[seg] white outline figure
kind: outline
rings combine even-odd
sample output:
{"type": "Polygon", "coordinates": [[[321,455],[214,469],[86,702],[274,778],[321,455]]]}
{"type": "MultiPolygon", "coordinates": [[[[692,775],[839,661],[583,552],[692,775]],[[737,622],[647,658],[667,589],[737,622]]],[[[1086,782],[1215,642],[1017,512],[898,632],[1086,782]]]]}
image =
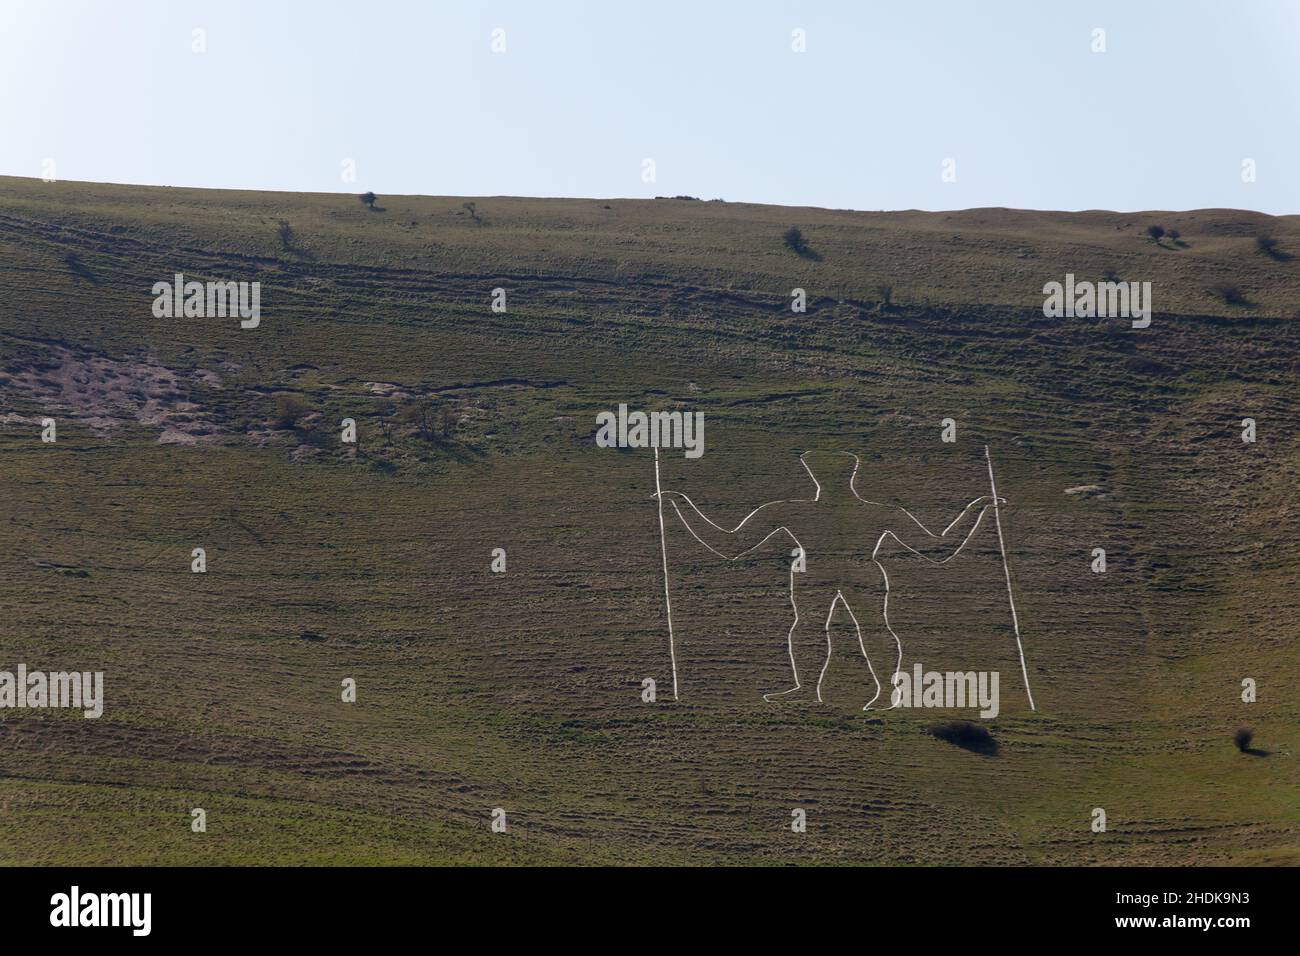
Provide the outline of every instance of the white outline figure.
{"type": "MultiPolygon", "coordinates": [[[[994,496],[982,496],[969,503],[940,534],[936,535],[906,509],[864,499],[858,494],[854,483],[860,464],[859,456],[845,452],[838,452],[853,459],[853,469],[848,482],[850,493],[858,502],[905,516],[925,538],[916,537],[894,526],[885,528],[880,534],[871,553],[871,560],[880,572],[884,586],[882,620],[896,651],[890,686],[894,686],[902,661],[902,643],[889,621],[888,612],[890,588],[889,575],[878,557],[886,539],[891,538],[906,550],[937,566],[942,566],[962,552],[981,523],[986,509],[993,507],[999,528],[999,543],[1001,548],[1000,517],[995,509],[1002,500],[994,496]],[[953,529],[970,521],[971,509],[983,503],[960,542],[945,558],[930,558],[908,542],[946,543],[953,529]]],[[[753,518],[765,509],[788,505],[808,505],[822,500],[822,486],[803,455],[799,459],[817,489],[812,499],[784,499],[767,503],[754,509],[733,529],[727,530],[705,516],[688,496],[680,492],[661,490],[656,450],[656,498],[658,502],[666,603],[669,599],[666,547],[664,540],[663,501],[667,499],[691,535],[711,552],[729,561],[738,560],[760,547],[782,530],[792,539],[806,561],[809,557],[807,549],[783,520],[773,528],[771,523],[751,527],[772,528],[755,541],[756,533],[742,534],[753,518]],[[721,544],[724,540],[709,533],[708,527],[725,536],[741,534],[740,542],[745,545],[739,553],[729,556],[702,537],[680,508],[676,499],[683,500],[705,525],[697,525],[703,533],[721,544]]],[[[831,660],[830,626],[837,604],[842,605],[853,622],[860,649],[877,690],[862,710],[871,710],[884,690],[864,643],[861,626],[844,590],[859,585],[858,581],[846,581],[836,587],[830,601],[824,629],[826,637],[826,656],[820,669],[816,689],[816,701],[822,702],[822,684],[831,660]]],[[[794,684],[789,690],[762,695],[767,702],[797,696],[803,688],[795,652],[795,634],[802,619],[795,594],[796,571],[791,565],[789,591],[795,618],[786,637],[794,684]]],[[[672,656],[675,699],[677,695],[675,639],[672,626],[671,607],[668,603],[670,652],[672,656]]],[[[1027,692],[1028,683],[1013,600],[1012,614],[1027,692]]],[[[1009,596],[1011,592],[1009,569],[1003,547],[1002,554],[1009,596]]]]}

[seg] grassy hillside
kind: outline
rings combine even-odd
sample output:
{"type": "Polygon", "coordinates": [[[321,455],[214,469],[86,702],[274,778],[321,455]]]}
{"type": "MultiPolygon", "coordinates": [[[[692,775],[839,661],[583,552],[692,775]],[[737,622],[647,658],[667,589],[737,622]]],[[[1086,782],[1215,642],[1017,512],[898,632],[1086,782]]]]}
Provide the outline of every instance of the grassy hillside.
{"type": "Polygon", "coordinates": [[[1300,863],[1296,790],[1300,436],[1300,220],[1236,211],[867,213],[691,201],[380,197],[374,211],[351,197],[0,181],[0,668],[104,670],[105,716],[0,709],[0,861],[11,863],[1211,863],[1300,863]],[[707,452],[696,461],[665,451],[661,479],[731,525],[764,501],[810,495],[799,453],[843,449],[862,457],[856,488],[941,528],[988,486],[985,444],[994,459],[1035,711],[1026,704],[995,533],[983,524],[968,549],[941,570],[892,552],[890,615],[910,663],[1001,672],[995,754],[969,752],[927,732],[950,711],[863,712],[852,623],[834,619],[827,705],[766,704],[761,695],[788,685],[787,544],[727,564],[670,519],[666,534],[682,695],[673,702],[652,452],[595,447],[595,414],[619,405],[704,411],[707,452]],[[1153,284],[1154,322],[1043,317],[1043,283],[1106,275],[1153,284]],[[229,318],[154,318],[152,286],[179,271],[188,279],[261,281],[262,323],[252,330],[229,318]],[[1253,727],[1258,754],[1238,753],[1230,738],[1241,723],[1253,727]],[[781,242],[793,225],[811,250],[799,256],[781,242]],[[1241,286],[1244,305],[1208,291],[1223,282],[1241,286]],[[341,419],[357,421],[358,445],[339,442],[341,419]],[[1144,235],[1155,223],[1182,233],[1177,243],[1144,235]],[[189,572],[193,547],[207,550],[207,574],[189,572]],[[808,811],[808,833],[789,832],[794,807],[808,811]],[[208,833],[189,831],[193,807],[207,810],[208,833]],[[39,441],[43,417],[57,419],[58,442],[39,441]],[[807,290],[808,312],[790,312],[791,289],[807,290]],[[487,827],[494,807],[507,809],[507,833],[487,827]],[[1258,703],[1241,703],[1244,677],[1258,681],[1258,703]],[[1242,418],[1257,420],[1258,442],[1240,441],[1242,418]],[[1089,571],[1094,547],[1107,550],[1107,573],[1089,571]],[[1090,831],[1092,808],[1106,809],[1108,832],[1090,831]],[[959,423],[956,443],[939,441],[943,418],[959,423]],[[491,573],[492,549],[507,550],[507,572],[491,573]],[[339,700],[344,678],[357,681],[357,703],[339,700]],[[641,701],[645,677],[658,681],[658,702],[641,701]],[[492,289],[506,289],[508,311],[491,311],[492,289]]]}

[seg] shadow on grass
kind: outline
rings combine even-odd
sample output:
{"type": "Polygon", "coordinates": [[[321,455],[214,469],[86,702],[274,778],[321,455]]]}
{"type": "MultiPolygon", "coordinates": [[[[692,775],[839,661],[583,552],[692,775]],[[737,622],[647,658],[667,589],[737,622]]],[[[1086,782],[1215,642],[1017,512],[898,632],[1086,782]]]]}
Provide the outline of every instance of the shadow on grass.
{"type": "Polygon", "coordinates": [[[445,437],[429,438],[429,444],[435,449],[438,454],[462,464],[468,464],[482,459],[487,455],[483,449],[445,437]]]}
{"type": "Polygon", "coordinates": [[[1244,726],[1238,728],[1233,734],[1233,743],[1241,753],[1257,757],[1269,757],[1270,752],[1251,746],[1253,739],[1253,729],[1244,726]]]}
{"type": "Polygon", "coordinates": [[[1224,283],[1213,284],[1208,291],[1214,296],[1228,305],[1241,306],[1250,306],[1254,304],[1247,296],[1244,290],[1234,283],[1224,283]]]}
{"type": "Polygon", "coordinates": [[[791,227],[782,236],[783,244],[802,258],[812,261],[822,261],[823,256],[808,246],[806,239],[797,227],[791,227]]]}
{"type": "Polygon", "coordinates": [[[811,261],[823,261],[823,255],[805,244],[794,246],[787,244],[787,247],[801,258],[811,261]]]}
{"type": "Polygon", "coordinates": [[[93,284],[98,284],[98,279],[80,259],[75,253],[69,253],[64,256],[64,263],[79,277],[93,284]]]}
{"type": "Polygon", "coordinates": [[[950,721],[930,726],[927,730],[931,735],[968,751],[986,756],[995,756],[998,752],[998,743],[985,727],[966,721],[950,721]]]}

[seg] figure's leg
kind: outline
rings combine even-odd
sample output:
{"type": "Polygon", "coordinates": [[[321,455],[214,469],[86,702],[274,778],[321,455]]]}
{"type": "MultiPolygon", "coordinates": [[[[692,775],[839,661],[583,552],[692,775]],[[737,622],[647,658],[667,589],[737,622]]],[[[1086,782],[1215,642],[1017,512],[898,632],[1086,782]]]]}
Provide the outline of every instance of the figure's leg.
{"type": "Polygon", "coordinates": [[[827,611],[834,599],[835,592],[823,593],[821,589],[802,587],[796,595],[792,586],[792,603],[794,607],[795,618],[788,635],[788,648],[792,672],[792,685],[788,690],[763,695],[766,701],[819,700],[818,685],[829,656],[829,639],[822,614],[827,611]]]}
{"type": "Polygon", "coordinates": [[[882,604],[882,618],[876,621],[870,612],[871,604],[866,602],[860,592],[855,592],[846,603],[856,628],[860,647],[869,667],[874,683],[868,690],[870,697],[862,710],[887,709],[893,706],[894,677],[902,665],[902,644],[887,623],[887,593],[882,604]],[[858,616],[857,608],[863,609],[863,617],[858,616]]]}

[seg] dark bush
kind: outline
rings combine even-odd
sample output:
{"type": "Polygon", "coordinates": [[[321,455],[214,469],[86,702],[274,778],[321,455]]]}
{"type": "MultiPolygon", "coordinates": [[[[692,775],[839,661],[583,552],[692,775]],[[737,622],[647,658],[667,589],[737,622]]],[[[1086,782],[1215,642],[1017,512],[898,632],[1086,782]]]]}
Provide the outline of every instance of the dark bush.
{"type": "Polygon", "coordinates": [[[1226,304],[1247,304],[1247,299],[1244,291],[1237,283],[1223,282],[1211,286],[1209,291],[1214,295],[1222,299],[1226,304]]]}
{"type": "Polygon", "coordinates": [[[295,428],[308,409],[307,403],[298,395],[291,393],[282,393],[276,396],[276,407],[274,421],[277,427],[286,428],[295,428]]]}
{"type": "Polygon", "coordinates": [[[414,425],[418,436],[423,440],[432,442],[437,438],[436,417],[436,411],[432,402],[428,398],[422,397],[408,402],[400,412],[401,417],[406,423],[414,425]]]}
{"type": "Polygon", "coordinates": [[[796,227],[789,227],[782,236],[785,246],[800,255],[806,255],[809,250],[801,230],[796,227]]]}
{"type": "Polygon", "coordinates": [[[1238,750],[1244,753],[1248,751],[1253,739],[1253,731],[1249,728],[1244,726],[1239,728],[1234,732],[1233,741],[1238,750]]]}
{"type": "Polygon", "coordinates": [[[377,196],[372,192],[367,192],[359,197],[360,202],[362,203],[372,210],[374,209],[377,196]]]}
{"type": "Polygon", "coordinates": [[[1157,225],[1152,225],[1147,227],[1146,232],[1152,239],[1158,243],[1162,237],[1166,234],[1164,227],[1157,225]]]}
{"type": "Polygon", "coordinates": [[[1290,257],[1281,251],[1278,241],[1275,237],[1268,235],[1260,235],[1255,237],[1255,243],[1258,251],[1275,259],[1284,260],[1290,257]]]}
{"type": "Polygon", "coordinates": [[[66,253],[63,258],[64,263],[78,276],[92,283],[97,283],[96,277],[80,258],[76,253],[66,253]]]}

